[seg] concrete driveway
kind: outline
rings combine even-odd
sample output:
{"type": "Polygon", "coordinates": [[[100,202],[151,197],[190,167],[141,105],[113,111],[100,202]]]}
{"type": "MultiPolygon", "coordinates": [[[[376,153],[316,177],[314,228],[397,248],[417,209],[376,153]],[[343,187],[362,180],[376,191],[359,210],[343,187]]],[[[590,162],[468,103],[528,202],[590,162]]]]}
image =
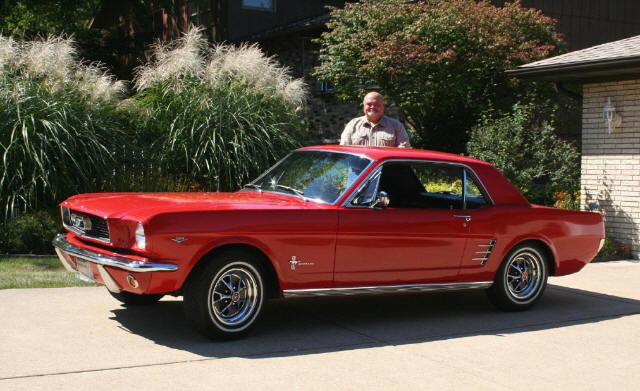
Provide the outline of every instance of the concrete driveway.
{"type": "Polygon", "coordinates": [[[377,297],[280,300],[270,303],[259,326],[247,339],[223,343],[210,342],[192,331],[184,318],[180,299],[166,298],[153,307],[125,308],[109,296],[104,288],[67,288],[0,291],[0,390],[74,389],[135,390],[217,389],[234,390],[319,390],[506,389],[637,390],[640,377],[640,262],[625,261],[592,264],[576,275],[551,279],[545,295],[532,311],[516,313],[500,313],[489,304],[483,292],[473,292],[377,297]]]}

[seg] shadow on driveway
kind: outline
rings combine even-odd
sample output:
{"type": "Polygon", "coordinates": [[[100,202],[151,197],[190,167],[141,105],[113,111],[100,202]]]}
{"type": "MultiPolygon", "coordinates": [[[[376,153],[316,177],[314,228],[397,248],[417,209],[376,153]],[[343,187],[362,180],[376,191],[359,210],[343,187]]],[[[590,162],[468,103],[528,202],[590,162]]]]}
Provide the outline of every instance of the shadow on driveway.
{"type": "Polygon", "coordinates": [[[181,300],[167,300],[148,307],[123,307],[113,310],[113,317],[124,329],[153,341],[157,344],[194,353],[209,358],[243,357],[248,358],[291,356],[434,341],[481,335],[498,335],[563,327],[571,325],[592,323],[640,313],[640,301],[558,286],[549,284],[543,297],[531,310],[522,312],[501,312],[491,305],[483,291],[366,297],[346,297],[273,300],[267,306],[257,327],[244,339],[226,342],[214,342],[206,339],[192,330],[184,315],[181,300]]]}

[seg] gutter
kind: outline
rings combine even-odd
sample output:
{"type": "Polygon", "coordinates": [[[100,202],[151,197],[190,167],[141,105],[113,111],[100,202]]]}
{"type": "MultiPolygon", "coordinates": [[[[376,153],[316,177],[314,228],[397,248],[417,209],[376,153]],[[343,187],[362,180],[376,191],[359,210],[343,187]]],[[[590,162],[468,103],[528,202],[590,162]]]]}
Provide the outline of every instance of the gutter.
{"type": "Polygon", "coordinates": [[[581,62],[525,67],[519,67],[515,69],[505,71],[507,75],[522,78],[546,76],[554,76],[563,74],[574,73],[577,78],[583,73],[610,71],[618,71],[627,69],[633,73],[640,73],[640,55],[636,56],[613,59],[609,59],[581,62]]]}

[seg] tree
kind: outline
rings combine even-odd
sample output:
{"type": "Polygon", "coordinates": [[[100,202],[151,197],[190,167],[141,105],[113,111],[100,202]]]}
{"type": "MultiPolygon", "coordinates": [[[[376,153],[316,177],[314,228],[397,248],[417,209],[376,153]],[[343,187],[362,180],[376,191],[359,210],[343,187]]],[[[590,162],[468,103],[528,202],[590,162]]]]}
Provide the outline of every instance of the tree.
{"type": "Polygon", "coordinates": [[[5,35],[11,35],[15,37],[34,38],[38,36],[57,35],[64,33],[68,35],[75,35],[77,40],[77,35],[86,36],[87,25],[99,6],[101,0],[67,0],[53,1],[31,0],[4,0],[0,6],[0,27],[5,35]]]}
{"type": "Polygon", "coordinates": [[[555,21],[536,10],[522,8],[519,0],[501,7],[495,7],[485,0],[420,0],[411,2],[391,0],[363,0],[357,3],[347,3],[343,9],[333,8],[327,32],[321,36],[320,66],[314,71],[317,77],[332,84],[336,89],[339,99],[358,101],[367,89],[379,89],[397,105],[410,127],[414,128],[421,140],[413,140],[413,145],[457,152],[463,152],[468,131],[491,104],[499,108],[509,108],[525,91],[536,90],[541,95],[549,95],[548,87],[526,84],[509,78],[504,71],[529,62],[559,53],[563,46],[561,37],[555,30],[555,21]]]}

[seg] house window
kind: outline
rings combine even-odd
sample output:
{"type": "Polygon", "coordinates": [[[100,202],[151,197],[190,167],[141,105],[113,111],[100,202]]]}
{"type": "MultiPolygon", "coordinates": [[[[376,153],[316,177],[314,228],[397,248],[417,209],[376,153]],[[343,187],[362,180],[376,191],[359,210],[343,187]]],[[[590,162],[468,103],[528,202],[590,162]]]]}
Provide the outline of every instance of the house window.
{"type": "Polygon", "coordinates": [[[242,8],[253,9],[258,10],[269,11],[274,12],[275,0],[242,0],[242,8]]]}

